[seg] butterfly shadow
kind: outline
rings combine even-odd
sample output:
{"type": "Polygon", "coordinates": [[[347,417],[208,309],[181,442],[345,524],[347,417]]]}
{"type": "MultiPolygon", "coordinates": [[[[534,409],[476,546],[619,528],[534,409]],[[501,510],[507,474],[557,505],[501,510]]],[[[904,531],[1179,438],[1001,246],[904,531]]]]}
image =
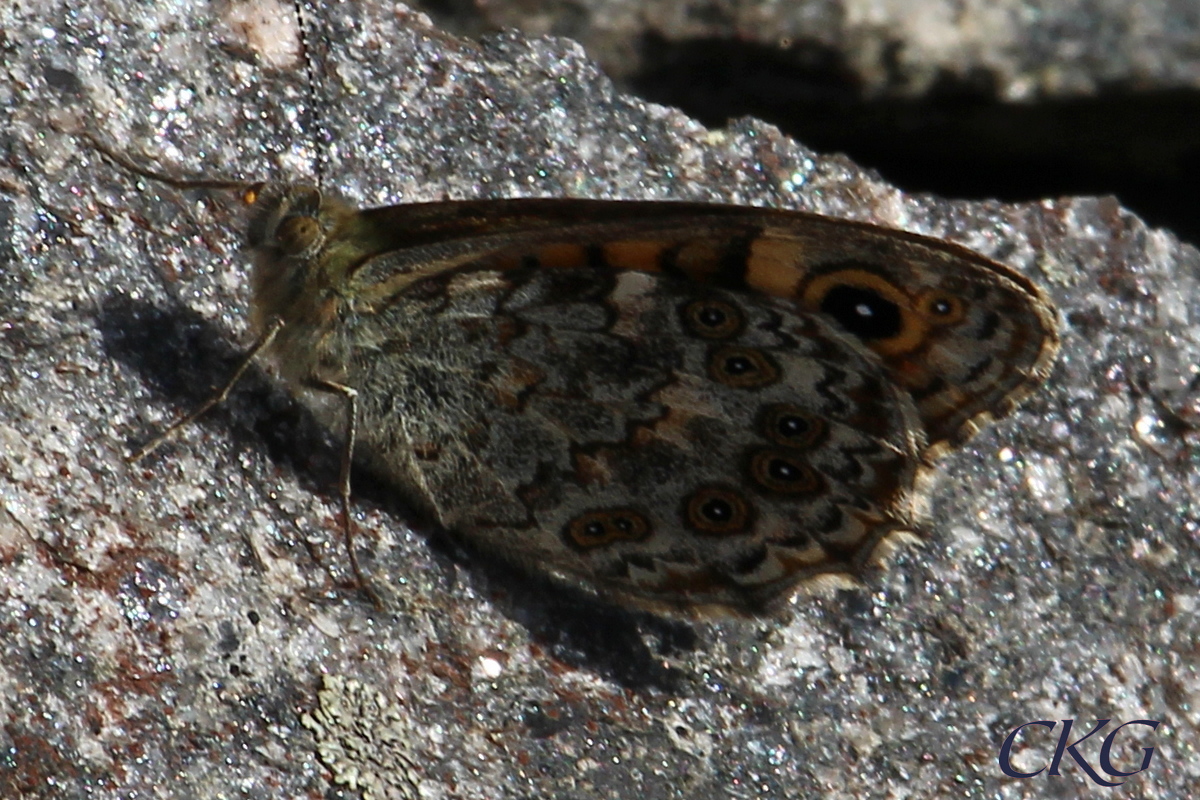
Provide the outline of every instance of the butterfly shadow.
{"type": "MultiPolygon", "coordinates": [[[[182,307],[164,308],[115,292],[102,300],[99,311],[99,327],[107,356],[130,369],[169,410],[169,417],[189,412],[212,398],[234,373],[246,354],[228,341],[228,334],[195,312],[182,307]]],[[[326,496],[335,495],[341,449],[311,413],[254,364],[242,376],[226,399],[194,422],[198,426],[219,425],[242,447],[264,449],[269,460],[295,474],[303,490],[326,496]]],[[[131,432],[124,446],[130,455],[165,430],[165,422],[153,422],[131,432]]],[[[156,450],[147,455],[147,460],[159,457],[156,450]]],[[[169,438],[162,446],[170,448],[169,438]]]]}
{"type": "Polygon", "coordinates": [[[631,690],[655,689],[678,695],[687,681],[686,672],[670,663],[700,647],[700,637],[692,624],[609,602],[587,591],[503,563],[452,538],[440,537],[439,544],[460,550],[470,562],[471,568],[498,611],[527,629],[534,643],[546,651],[549,657],[571,667],[590,670],[631,690]]]}
{"type": "MultiPolygon", "coordinates": [[[[575,667],[589,669],[629,688],[678,689],[684,678],[680,669],[666,665],[674,656],[696,649],[698,636],[690,624],[615,605],[549,579],[512,569],[446,536],[428,536],[434,555],[447,560],[447,573],[459,564],[478,577],[499,611],[528,629],[534,641],[556,660],[575,667]]],[[[225,384],[245,356],[217,326],[185,307],[165,308],[115,292],[101,302],[98,322],[106,355],[130,369],[162,401],[182,414],[201,405],[225,384]]],[[[332,498],[335,494],[342,454],[340,445],[311,412],[260,369],[252,365],[220,406],[196,421],[200,425],[219,425],[243,447],[264,449],[270,461],[294,474],[304,490],[332,498]]],[[[375,505],[425,531],[436,530],[402,502],[388,484],[356,466],[352,476],[354,502],[375,505]]],[[[133,433],[126,445],[130,454],[162,431],[162,423],[152,423],[133,433]]],[[[367,561],[363,564],[369,575],[375,566],[392,567],[367,561]]]]}

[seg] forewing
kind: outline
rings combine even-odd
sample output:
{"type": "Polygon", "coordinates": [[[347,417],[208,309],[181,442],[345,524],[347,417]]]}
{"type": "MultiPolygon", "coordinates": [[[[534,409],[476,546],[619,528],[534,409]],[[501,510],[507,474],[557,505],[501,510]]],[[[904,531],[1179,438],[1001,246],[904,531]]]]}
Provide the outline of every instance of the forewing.
{"type": "MultiPolygon", "coordinates": [[[[1023,276],[972,251],[938,240],[875,226],[797,212],[714,205],[570,200],[509,200],[394,207],[366,212],[408,244],[411,263],[429,273],[471,266],[502,269],[590,267],[658,273],[712,287],[758,292],[794,303],[797,308],[824,314],[880,356],[891,381],[912,395],[927,442],[927,459],[967,439],[990,419],[1005,415],[1045,379],[1058,347],[1055,312],[1037,288],[1023,276]]],[[[370,280],[389,297],[399,284],[372,274],[370,280]]]]}

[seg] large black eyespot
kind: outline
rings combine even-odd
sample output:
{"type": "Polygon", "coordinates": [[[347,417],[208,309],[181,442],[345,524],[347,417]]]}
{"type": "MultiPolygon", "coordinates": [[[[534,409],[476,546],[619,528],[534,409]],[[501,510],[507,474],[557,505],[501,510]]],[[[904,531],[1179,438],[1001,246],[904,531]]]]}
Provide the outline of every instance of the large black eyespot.
{"type": "Polygon", "coordinates": [[[841,285],[830,288],[820,302],[820,310],[833,318],[849,332],[863,339],[887,339],[897,335],[903,331],[903,315],[896,304],[871,289],[852,285],[841,285]]]}
{"type": "Polygon", "coordinates": [[[727,346],[716,348],[710,352],[708,365],[710,378],[722,384],[735,388],[761,388],[777,382],[780,376],[779,367],[763,351],[742,347],[727,346]]]}
{"type": "Polygon", "coordinates": [[[704,534],[717,535],[735,535],[749,532],[752,521],[752,508],[745,498],[734,489],[723,487],[703,487],[686,499],[684,505],[685,524],[690,528],[704,534]]]}
{"type": "Polygon", "coordinates": [[[579,549],[591,549],[608,545],[621,541],[642,541],[650,536],[650,525],[645,516],[635,510],[622,508],[584,512],[566,524],[564,534],[568,543],[579,549]]]}
{"type": "Polygon", "coordinates": [[[711,339],[723,339],[735,336],[743,329],[744,317],[741,311],[733,305],[723,301],[710,299],[692,301],[682,308],[683,321],[688,330],[700,337],[711,339]]]}
{"type": "Polygon", "coordinates": [[[828,431],[828,423],[824,418],[792,404],[772,404],[765,408],[760,419],[760,428],[763,436],[774,443],[797,449],[809,449],[824,438],[828,431]]]}
{"type": "Polygon", "coordinates": [[[775,493],[793,495],[811,493],[820,489],[822,485],[820,475],[802,459],[785,450],[760,450],[751,456],[749,468],[751,479],[759,486],[775,493]]]}

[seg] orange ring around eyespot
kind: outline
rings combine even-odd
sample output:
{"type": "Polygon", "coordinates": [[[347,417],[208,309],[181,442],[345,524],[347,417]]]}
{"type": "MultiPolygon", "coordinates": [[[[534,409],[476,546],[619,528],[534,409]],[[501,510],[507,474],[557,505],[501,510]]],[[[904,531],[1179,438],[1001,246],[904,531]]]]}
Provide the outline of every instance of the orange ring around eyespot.
{"type": "Polygon", "coordinates": [[[963,321],[967,314],[967,303],[962,297],[939,289],[928,289],[919,296],[917,306],[920,312],[930,325],[941,327],[955,325],[963,321]],[[940,301],[947,303],[950,307],[949,312],[941,313],[934,310],[934,304],[940,301]]]}
{"type": "Polygon", "coordinates": [[[711,379],[723,385],[738,389],[759,389],[777,383],[781,376],[780,368],[767,354],[755,348],[731,346],[727,345],[710,351],[708,359],[708,372],[711,379]],[[745,373],[730,372],[729,362],[733,359],[743,359],[749,368],[745,373]]]}
{"type": "Polygon", "coordinates": [[[750,532],[753,520],[753,509],[741,493],[731,488],[716,486],[706,486],[695,491],[684,501],[685,524],[700,534],[721,536],[746,534],[750,532]],[[704,506],[713,501],[728,505],[729,520],[714,520],[705,513],[704,506]]]}
{"type": "Polygon", "coordinates": [[[739,334],[746,323],[742,311],[728,302],[712,299],[690,301],[682,310],[683,321],[690,332],[704,339],[729,339],[739,334]],[[715,324],[709,324],[704,321],[703,316],[704,311],[714,311],[724,315],[723,319],[715,324]]]}
{"type": "Polygon", "coordinates": [[[811,494],[822,489],[822,482],[816,471],[801,458],[790,452],[780,449],[763,449],[753,454],[750,460],[749,470],[752,481],[761,488],[780,495],[800,495],[811,494]],[[794,475],[791,479],[772,474],[772,469],[781,468],[793,471],[794,475]]]}
{"type": "Polygon", "coordinates": [[[567,523],[565,533],[570,542],[576,547],[584,550],[602,547],[621,541],[642,541],[650,536],[650,522],[640,513],[630,508],[616,508],[585,512],[567,523]],[[589,527],[597,527],[597,532],[590,531],[589,527]]]}
{"type": "Polygon", "coordinates": [[[846,268],[816,276],[806,285],[800,298],[804,306],[813,311],[820,312],[825,298],[833,288],[847,286],[874,292],[897,307],[901,318],[901,332],[889,338],[868,339],[863,342],[883,356],[896,356],[916,350],[924,344],[930,326],[923,315],[916,313],[912,298],[898,287],[881,276],[864,269],[846,268]]]}
{"type": "Polygon", "coordinates": [[[825,438],[829,430],[827,420],[796,405],[787,403],[775,403],[764,408],[760,417],[761,434],[770,441],[782,446],[799,450],[808,450],[825,438]],[[795,417],[804,425],[803,429],[793,435],[780,430],[780,423],[788,417],[795,417]]]}

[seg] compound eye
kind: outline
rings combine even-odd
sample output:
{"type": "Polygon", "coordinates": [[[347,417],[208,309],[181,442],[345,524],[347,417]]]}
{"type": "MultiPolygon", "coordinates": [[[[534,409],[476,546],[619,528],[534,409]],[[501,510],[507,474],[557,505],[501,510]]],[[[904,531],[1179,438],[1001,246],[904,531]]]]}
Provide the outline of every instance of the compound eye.
{"type": "Polygon", "coordinates": [[[311,250],[319,241],[322,235],[319,223],[316,218],[309,216],[292,216],[282,221],[276,231],[276,240],[281,251],[287,255],[300,255],[311,250]]]}

